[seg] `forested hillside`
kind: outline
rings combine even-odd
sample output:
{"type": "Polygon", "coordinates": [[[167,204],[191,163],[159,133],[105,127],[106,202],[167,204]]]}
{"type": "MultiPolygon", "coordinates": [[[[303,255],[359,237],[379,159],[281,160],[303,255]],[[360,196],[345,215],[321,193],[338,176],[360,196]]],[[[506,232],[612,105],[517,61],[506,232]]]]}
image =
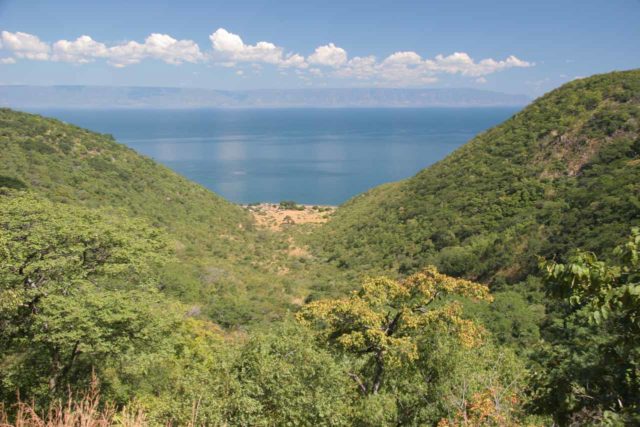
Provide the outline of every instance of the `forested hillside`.
{"type": "Polygon", "coordinates": [[[296,260],[285,255],[289,245],[278,236],[255,228],[247,211],[117,142],[111,136],[99,134],[56,120],[5,109],[0,109],[0,187],[25,189],[52,201],[78,207],[101,208],[116,216],[142,219],[167,232],[175,257],[159,267],[165,292],[193,305],[193,309],[226,326],[237,326],[279,317],[292,307],[291,300],[299,296],[294,280],[276,273],[296,260]]]}
{"type": "MultiPolygon", "coordinates": [[[[170,170],[118,143],[111,136],[99,134],[55,120],[2,108],[0,112],[0,141],[2,152],[0,167],[2,178],[21,181],[24,187],[37,191],[51,200],[72,204],[81,204],[87,207],[107,207],[115,210],[123,208],[127,215],[144,217],[154,224],[165,227],[183,240],[183,244],[198,247],[209,233],[225,236],[226,243],[213,248],[221,256],[227,256],[235,250],[233,241],[243,234],[241,229],[250,225],[249,217],[243,210],[170,170]]],[[[21,186],[17,181],[13,186],[21,186]]]]}
{"type": "Polygon", "coordinates": [[[260,229],[247,212],[104,136],[35,115],[0,109],[0,425],[31,426],[107,425],[272,426],[424,426],[638,425],[640,421],[640,126],[640,70],[576,80],[544,96],[500,126],[483,133],[439,163],[402,182],[384,185],[346,203],[325,226],[286,223],[280,231],[260,229]]]}
{"type": "Polygon", "coordinates": [[[573,81],[545,95],[502,124],[481,134],[443,160],[405,181],[381,186],[353,199],[340,208],[331,222],[316,233],[314,240],[326,258],[344,269],[381,269],[407,274],[430,264],[436,265],[444,272],[492,283],[517,282],[536,270],[538,255],[562,258],[571,247],[577,246],[600,253],[622,241],[632,224],[640,224],[640,70],[601,75],[573,81]]]}

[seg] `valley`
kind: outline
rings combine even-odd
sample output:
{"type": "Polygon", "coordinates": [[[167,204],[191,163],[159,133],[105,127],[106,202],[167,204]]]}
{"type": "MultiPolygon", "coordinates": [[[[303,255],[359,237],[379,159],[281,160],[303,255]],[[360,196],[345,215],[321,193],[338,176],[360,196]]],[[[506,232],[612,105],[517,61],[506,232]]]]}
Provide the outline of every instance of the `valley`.
{"type": "Polygon", "coordinates": [[[122,411],[135,406],[151,425],[538,425],[581,425],[606,416],[628,426],[638,422],[640,386],[639,272],[640,226],[640,70],[629,70],[576,79],[548,93],[412,177],[373,188],[339,206],[299,204],[293,201],[237,205],[107,136],[47,117],[5,109],[0,111],[0,397],[8,408],[19,404],[16,389],[41,410],[72,391],[80,397],[97,376],[103,399],[122,411]]]}

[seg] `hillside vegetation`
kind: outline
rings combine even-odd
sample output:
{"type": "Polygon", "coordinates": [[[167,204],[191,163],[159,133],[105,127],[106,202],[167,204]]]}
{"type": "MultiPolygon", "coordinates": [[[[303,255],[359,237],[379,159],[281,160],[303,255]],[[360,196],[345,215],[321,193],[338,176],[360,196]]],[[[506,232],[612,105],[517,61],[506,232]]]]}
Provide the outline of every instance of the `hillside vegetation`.
{"type": "Polygon", "coordinates": [[[243,210],[170,170],[118,143],[109,135],[98,134],[63,122],[35,115],[0,109],[0,146],[2,150],[0,169],[4,179],[19,180],[28,188],[35,190],[53,201],[83,205],[87,207],[108,207],[115,210],[123,209],[127,215],[145,217],[153,224],[164,227],[183,240],[182,244],[197,247],[208,234],[218,234],[224,242],[213,248],[219,256],[228,256],[238,245],[232,243],[242,236],[241,228],[249,226],[249,218],[243,210]]]}
{"type": "MultiPolygon", "coordinates": [[[[406,181],[384,185],[346,203],[322,225],[265,222],[262,228],[243,210],[102,135],[34,115],[0,109],[0,424],[11,426],[119,425],[260,426],[435,426],[640,425],[640,167],[640,70],[580,79],[546,95],[504,123],[480,135],[447,158],[406,181]]],[[[274,209],[303,209],[290,201],[274,209]]],[[[254,215],[266,214],[254,205],[254,215]]]]}
{"type": "Polygon", "coordinates": [[[238,326],[279,317],[293,307],[291,301],[300,297],[301,288],[295,284],[311,280],[293,278],[302,267],[296,258],[288,255],[289,243],[283,236],[257,229],[247,211],[115,141],[111,136],[96,133],[56,120],[0,108],[0,187],[25,189],[49,200],[71,206],[105,209],[115,216],[139,218],[167,232],[176,257],[160,267],[162,286],[165,292],[193,305],[193,309],[225,326],[238,326]],[[290,276],[279,274],[284,270],[291,270],[290,276]]]}
{"type": "Polygon", "coordinates": [[[640,70],[601,75],[573,81],[543,96],[502,124],[481,134],[443,160],[404,181],[378,187],[347,202],[324,228],[317,231],[313,240],[326,259],[345,269],[378,269],[407,274],[430,264],[436,265],[446,273],[495,283],[516,282],[536,270],[536,256],[563,257],[572,246],[602,252],[620,242],[628,232],[630,225],[640,223],[640,70]]]}

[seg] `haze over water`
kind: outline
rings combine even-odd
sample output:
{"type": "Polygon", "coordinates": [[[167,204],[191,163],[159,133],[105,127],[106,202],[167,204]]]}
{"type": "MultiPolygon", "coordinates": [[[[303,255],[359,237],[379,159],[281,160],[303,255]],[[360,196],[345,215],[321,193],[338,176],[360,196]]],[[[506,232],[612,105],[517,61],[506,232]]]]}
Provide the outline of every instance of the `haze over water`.
{"type": "Polygon", "coordinates": [[[406,178],[441,159],[480,132],[500,123],[515,113],[518,108],[495,108],[361,109],[236,109],[160,110],[47,110],[38,112],[99,132],[113,134],[118,141],[150,157],[232,201],[239,203],[291,200],[301,203],[338,205],[352,197],[380,184],[406,178]]]}

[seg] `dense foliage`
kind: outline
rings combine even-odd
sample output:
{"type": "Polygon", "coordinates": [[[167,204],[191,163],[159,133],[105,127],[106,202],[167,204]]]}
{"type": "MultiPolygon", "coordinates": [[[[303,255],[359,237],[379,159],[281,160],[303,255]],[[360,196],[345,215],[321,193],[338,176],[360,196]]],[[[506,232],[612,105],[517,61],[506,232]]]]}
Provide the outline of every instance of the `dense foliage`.
{"type": "Polygon", "coordinates": [[[154,349],[164,335],[171,331],[178,318],[171,314],[171,307],[154,288],[153,265],[162,259],[165,244],[156,230],[138,222],[107,216],[100,212],[57,204],[26,194],[8,194],[0,196],[0,343],[1,353],[0,394],[6,400],[18,390],[33,398],[44,399],[65,393],[70,384],[76,387],[85,385],[92,371],[112,381],[127,371],[126,367],[132,359],[143,363],[144,354],[154,349]],[[111,373],[107,372],[121,364],[125,365],[111,373]]]}
{"type": "Polygon", "coordinates": [[[640,70],[606,74],[573,81],[545,95],[502,124],[481,134],[446,158],[405,181],[385,185],[355,197],[339,209],[334,219],[314,236],[313,242],[322,248],[325,258],[345,269],[384,269],[406,274],[430,264],[437,265],[444,273],[496,283],[517,282],[537,269],[536,255],[562,257],[572,246],[600,252],[622,241],[630,226],[640,222],[640,70]]]}
{"type": "MultiPolygon", "coordinates": [[[[251,337],[227,335],[211,323],[194,318],[186,307],[161,294],[153,265],[171,259],[161,232],[145,223],[117,218],[101,210],[92,210],[51,202],[24,191],[5,190],[0,203],[0,315],[0,399],[8,405],[16,401],[16,391],[33,399],[37,407],[45,407],[64,397],[69,389],[80,393],[99,377],[106,402],[132,405],[146,413],[151,424],[167,423],[213,425],[375,425],[400,422],[416,425],[455,418],[467,388],[477,393],[508,385],[514,393],[522,387],[521,365],[511,350],[498,350],[472,321],[464,318],[460,303],[446,300],[449,294],[489,299],[487,287],[442,275],[432,268],[399,283],[384,277],[369,279],[350,299],[313,302],[300,313],[301,325],[289,322],[253,333],[251,337]],[[330,319],[332,328],[351,331],[342,335],[310,328],[313,319],[330,319]],[[373,375],[366,391],[361,379],[373,375]],[[471,360],[474,372],[467,371],[471,360]]],[[[500,409],[499,416],[515,417],[516,409],[500,409]]]]}
{"type": "Polygon", "coordinates": [[[162,265],[159,272],[164,292],[192,305],[193,309],[227,327],[241,326],[280,317],[293,307],[291,301],[304,298],[308,282],[322,283],[316,274],[306,275],[306,267],[299,259],[288,254],[289,243],[286,238],[255,228],[249,214],[244,210],[151,160],[116,142],[111,136],[94,133],[69,124],[35,115],[0,109],[0,188],[27,189],[49,200],[75,206],[104,209],[115,215],[141,219],[165,232],[168,243],[176,251],[176,257],[162,265]]]}
{"type": "Polygon", "coordinates": [[[545,96],[502,125],[485,132],[441,162],[406,181],[380,187],[347,203],[325,227],[311,228],[296,224],[279,233],[257,229],[246,212],[104,136],[53,120],[0,109],[0,424],[45,425],[49,406],[50,426],[63,418],[87,425],[176,425],[327,426],[436,425],[440,426],[599,425],[640,424],[640,229],[640,122],[640,70],[576,80],[545,96]],[[65,407],[69,393],[78,400],[65,407]]]}
{"type": "Polygon", "coordinates": [[[541,410],[551,408],[560,423],[572,422],[586,424],[607,420],[632,425],[640,422],[640,230],[635,228],[625,244],[615,248],[615,262],[603,262],[590,252],[578,251],[570,257],[566,265],[550,261],[543,264],[548,293],[562,304],[556,308],[558,315],[549,317],[550,326],[544,330],[548,341],[533,356],[540,362],[539,371],[533,382],[534,406],[541,410]]]}

